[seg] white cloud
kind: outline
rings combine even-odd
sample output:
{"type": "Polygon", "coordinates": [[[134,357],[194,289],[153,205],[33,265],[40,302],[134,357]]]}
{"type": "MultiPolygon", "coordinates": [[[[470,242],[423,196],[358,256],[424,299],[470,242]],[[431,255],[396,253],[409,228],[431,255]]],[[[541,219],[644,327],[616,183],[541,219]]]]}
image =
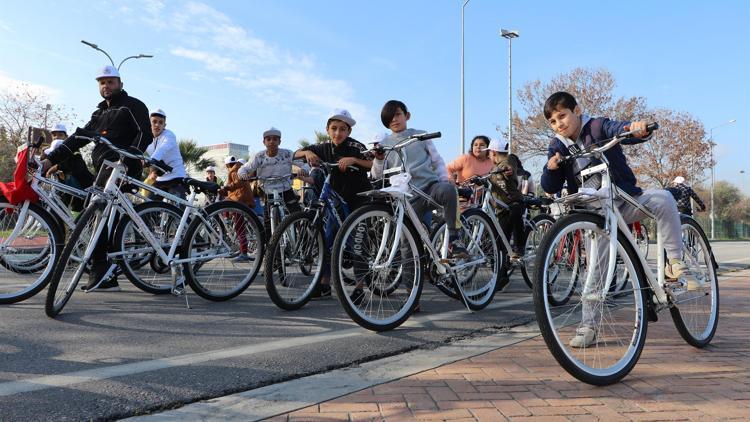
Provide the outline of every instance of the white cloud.
{"type": "Polygon", "coordinates": [[[17,79],[15,79],[0,71],[0,91],[14,91],[26,87],[32,95],[38,95],[46,97],[51,102],[58,102],[62,96],[62,92],[59,90],[45,85],[17,79]]]}
{"type": "MultiPolygon", "coordinates": [[[[347,108],[355,117],[360,116],[361,124],[357,126],[358,131],[367,130],[366,136],[370,136],[369,127],[374,126],[367,120],[368,113],[366,107],[356,102],[354,90],[349,82],[324,76],[314,56],[309,54],[292,52],[276,46],[258,37],[225,14],[206,4],[194,1],[167,7],[160,0],[142,0],[146,3],[141,9],[143,22],[158,30],[164,29],[159,22],[169,22],[167,33],[172,34],[171,42],[177,44],[169,49],[172,55],[193,61],[203,66],[203,72],[188,69],[187,76],[193,80],[209,77],[213,74],[219,80],[224,80],[245,90],[252,95],[283,110],[293,109],[303,114],[323,118],[333,108],[347,108]]],[[[380,65],[388,67],[388,63],[380,61],[380,65]]]]}
{"type": "Polygon", "coordinates": [[[0,21],[0,31],[9,32],[9,33],[13,33],[15,32],[9,25],[2,21],[0,21]]]}

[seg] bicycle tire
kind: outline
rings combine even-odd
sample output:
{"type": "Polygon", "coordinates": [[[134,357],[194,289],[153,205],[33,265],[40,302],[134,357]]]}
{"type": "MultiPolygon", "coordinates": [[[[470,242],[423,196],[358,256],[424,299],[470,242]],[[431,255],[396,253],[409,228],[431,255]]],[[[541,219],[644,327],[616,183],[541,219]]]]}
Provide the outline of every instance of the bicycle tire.
{"type": "MultiPolygon", "coordinates": [[[[490,264],[492,268],[491,273],[493,274],[490,280],[485,284],[467,292],[464,286],[464,290],[467,295],[467,306],[474,311],[484,309],[492,300],[496,291],[496,287],[500,266],[503,260],[501,248],[497,241],[498,235],[491,220],[484,211],[474,208],[470,208],[461,213],[462,227],[469,227],[476,221],[481,223],[489,238],[483,238],[483,242],[491,242],[490,246],[494,261],[490,264]]],[[[478,270],[476,265],[460,273],[458,279],[449,284],[439,282],[433,283],[441,292],[454,299],[461,300],[461,296],[457,290],[455,283],[460,282],[462,286],[472,282],[478,270]]],[[[433,231],[431,237],[434,246],[438,242],[442,243],[441,233],[445,232],[444,226],[437,226],[433,231]]],[[[432,270],[429,275],[434,276],[432,270]]],[[[467,241],[463,242],[468,245],[467,241]]]]}
{"type": "MultiPolygon", "coordinates": [[[[91,258],[84,261],[80,259],[72,253],[85,251],[86,247],[91,243],[93,236],[93,231],[101,220],[106,205],[105,201],[93,201],[80,216],[79,220],[67,241],[54,270],[49,286],[45,303],[45,313],[52,318],[57,316],[68,302],[80,280],[81,276],[85,273],[85,268],[91,258]],[[62,281],[65,286],[62,295],[58,296],[58,290],[62,281]]],[[[102,230],[107,230],[106,221],[102,230]]]]}
{"type": "MultiPolygon", "coordinates": [[[[138,257],[124,256],[116,260],[123,273],[133,285],[145,292],[153,294],[166,294],[171,292],[172,288],[171,274],[168,264],[161,262],[159,256],[154,252],[150,252],[146,256],[138,257]],[[167,279],[158,280],[166,268],[167,279]],[[142,269],[147,266],[146,270],[142,269]]],[[[135,206],[134,210],[148,225],[152,219],[145,217],[153,213],[162,218],[168,216],[170,219],[165,228],[162,220],[157,227],[148,227],[162,244],[167,253],[174,239],[174,232],[164,234],[164,230],[177,229],[183,212],[175,205],[159,201],[148,201],[135,206]],[[159,239],[160,236],[170,236],[166,239],[159,239]]],[[[128,247],[138,245],[142,247],[151,248],[140,231],[138,227],[127,214],[123,214],[118,222],[113,240],[113,250],[120,252],[126,252],[128,247]]]]}
{"type": "MultiPolygon", "coordinates": [[[[617,237],[618,247],[616,256],[623,257],[623,264],[630,270],[632,291],[625,298],[632,297],[633,311],[624,310],[624,322],[616,323],[615,318],[622,306],[617,306],[620,298],[610,300],[587,294],[589,301],[599,302],[601,309],[588,312],[589,320],[610,325],[605,328],[598,327],[591,347],[575,346],[567,342],[571,332],[575,334],[586,318],[582,299],[563,306],[549,306],[546,274],[551,265],[551,254],[556,255],[557,243],[567,236],[566,231],[579,230],[603,233],[604,217],[587,213],[578,213],[564,216],[556,222],[542,239],[533,292],[535,311],[540,330],[548,348],[559,364],[571,375],[582,382],[599,386],[610,385],[624,378],[637,363],[645,343],[648,326],[646,298],[646,279],[636,251],[620,231],[617,237]],[[577,307],[582,308],[581,321],[572,316],[577,307]],[[620,332],[624,332],[621,339],[613,338],[620,332]]],[[[595,283],[602,283],[603,276],[595,283]]],[[[584,293],[577,289],[582,298],[584,293]]],[[[585,251],[591,256],[592,251],[585,251]]],[[[593,292],[599,287],[595,286],[593,292]]]]}
{"type": "Polygon", "coordinates": [[[681,337],[689,344],[697,348],[702,348],[709,344],[714,336],[718,326],[719,314],[719,286],[709,241],[705,233],[697,222],[690,217],[681,214],[681,223],[683,230],[683,248],[684,260],[693,274],[692,276],[708,278],[708,286],[696,292],[686,292],[678,298],[678,302],[669,308],[674,323],[681,337]],[[699,318],[695,316],[700,310],[697,306],[690,306],[710,294],[710,307],[706,323],[700,322],[697,330],[689,326],[699,318]],[[695,248],[694,241],[699,242],[703,257],[702,263],[696,260],[701,257],[687,255],[691,252],[684,249],[695,248]],[[684,295],[690,295],[695,294],[695,299],[691,300],[684,298],[684,295]],[[700,271],[703,274],[694,274],[700,271]]]}
{"type": "Polygon", "coordinates": [[[289,311],[298,310],[308,303],[320,280],[327,250],[321,227],[312,227],[317,212],[311,211],[300,211],[289,215],[281,223],[272,237],[264,259],[264,270],[266,290],[273,303],[280,308],[289,311]],[[282,254],[278,247],[285,244],[284,251],[289,252],[302,248],[303,258],[312,259],[309,264],[311,269],[317,265],[317,270],[308,272],[300,271],[304,277],[310,279],[297,281],[286,272],[286,268],[292,267],[303,268],[308,268],[290,255],[282,254]],[[296,232],[293,242],[285,235],[290,228],[296,232]],[[296,228],[295,224],[307,222],[305,226],[296,228]],[[286,259],[290,259],[290,266],[285,263],[286,259]],[[306,239],[311,233],[314,239],[306,239]],[[317,255],[311,256],[311,252],[317,251],[317,255]],[[316,245],[317,249],[308,249],[316,245]]]}
{"type": "Polygon", "coordinates": [[[261,266],[265,248],[261,225],[255,213],[244,204],[233,201],[219,201],[205,207],[205,219],[198,217],[193,218],[186,231],[181,249],[181,260],[199,257],[202,250],[217,249],[218,254],[229,254],[226,256],[183,263],[183,274],[187,282],[198,295],[205,299],[213,301],[226,301],[239,295],[252,284],[261,266]],[[241,262],[229,261],[241,255],[247,255],[248,260],[241,262]],[[242,233],[237,233],[234,226],[240,221],[242,233]],[[242,242],[246,244],[247,253],[242,253],[242,242]],[[210,229],[206,227],[207,223],[212,225],[210,229]],[[214,236],[216,232],[220,233],[220,237],[214,236]],[[229,241],[222,244],[221,239],[229,241]]]}
{"type": "MultiPolygon", "coordinates": [[[[33,256],[21,258],[20,256],[14,257],[10,253],[4,252],[0,258],[0,265],[10,272],[0,278],[0,304],[9,304],[21,302],[35,295],[45,287],[51,280],[55,264],[64,243],[64,235],[56,220],[47,210],[36,204],[29,203],[27,220],[32,219],[41,223],[42,240],[46,236],[47,240],[41,250],[33,252],[33,256]],[[7,291],[4,282],[5,278],[9,281],[7,291]]],[[[21,224],[16,217],[14,227],[6,226],[6,222],[10,225],[14,222],[13,215],[20,211],[20,206],[3,203],[0,206],[0,232],[12,231],[16,224],[21,224]],[[12,213],[7,211],[13,209],[12,213]]],[[[20,233],[19,237],[26,241],[32,241],[28,237],[20,233]]],[[[18,251],[27,251],[23,245],[19,245],[18,251]]],[[[4,243],[5,239],[0,237],[0,243],[4,243]]],[[[30,243],[29,247],[38,248],[30,243]]]]}
{"type": "MultiPolygon", "coordinates": [[[[387,297],[374,295],[372,286],[382,282],[390,283],[381,276],[390,273],[390,269],[375,270],[367,257],[369,236],[375,236],[378,227],[364,222],[372,218],[372,222],[389,223],[393,221],[393,208],[389,205],[376,203],[360,207],[347,217],[335,238],[331,260],[332,280],[342,307],[352,320],[362,327],[372,331],[381,332],[395,329],[408,319],[417,303],[422,291],[422,277],[424,273],[423,250],[420,238],[410,221],[404,220],[404,229],[401,233],[403,245],[401,249],[401,261],[394,263],[396,267],[405,266],[399,288],[387,297]],[[347,277],[343,264],[345,256],[352,259],[350,270],[355,277],[347,277]],[[356,297],[361,298],[359,305],[352,297],[358,287],[363,292],[356,297]],[[357,282],[352,286],[345,278],[351,278],[357,282]],[[403,280],[407,273],[412,275],[412,280],[403,280]],[[355,248],[353,253],[345,253],[349,247],[355,248]],[[356,247],[367,248],[356,253],[356,247]],[[370,305],[377,301],[377,305],[370,305]]],[[[383,289],[376,289],[383,293],[383,289]]]]}
{"type": "Polygon", "coordinates": [[[536,254],[538,250],[539,243],[544,234],[555,221],[553,217],[547,214],[539,214],[531,219],[534,228],[527,226],[524,232],[524,240],[525,254],[523,258],[523,263],[520,267],[522,276],[526,285],[531,289],[533,289],[533,282],[532,278],[534,273],[534,268],[533,266],[536,260],[536,254]],[[543,225],[547,226],[545,230],[532,236],[531,237],[532,231],[543,225]],[[532,245],[529,244],[529,239],[532,239],[532,245]],[[531,268],[526,268],[530,265],[531,268]]]}

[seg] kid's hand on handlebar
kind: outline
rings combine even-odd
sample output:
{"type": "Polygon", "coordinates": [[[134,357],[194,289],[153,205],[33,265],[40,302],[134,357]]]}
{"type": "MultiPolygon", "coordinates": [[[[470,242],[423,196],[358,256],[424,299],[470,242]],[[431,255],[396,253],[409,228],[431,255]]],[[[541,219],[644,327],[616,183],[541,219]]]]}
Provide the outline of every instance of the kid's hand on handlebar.
{"type": "Polygon", "coordinates": [[[631,124],[624,126],[624,130],[630,132],[633,137],[639,138],[643,138],[648,136],[653,129],[649,129],[649,125],[646,121],[640,120],[642,121],[631,122],[631,124]]]}
{"type": "Polygon", "coordinates": [[[557,152],[554,156],[549,159],[547,163],[547,168],[550,170],[556,170],[560,168],[560,164],[562,163],[564,159],[560,152],[557,152]]]}
{"type": "Polygon", "coordinates": [[[346,170],[350,167],[354,166],[356,163],[356,158],[352,157],[344,157],[338,160],[338,167],[341,172],[346,172],[346,170]]]}

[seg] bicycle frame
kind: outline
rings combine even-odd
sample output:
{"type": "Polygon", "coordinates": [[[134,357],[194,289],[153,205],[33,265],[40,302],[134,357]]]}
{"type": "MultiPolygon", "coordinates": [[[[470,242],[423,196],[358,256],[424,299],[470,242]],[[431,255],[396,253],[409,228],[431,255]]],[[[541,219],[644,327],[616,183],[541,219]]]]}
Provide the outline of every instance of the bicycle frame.
{"type": "MultiPolygon", "coordinates": [[[[390,187],[361,193],[360,195],[392,199],[395,204],[395,231],[392,245],[389,249],[387,245],[392,226],[390,222],[385,225],[383,235],[376,254],[372,268],[376,270],[381,270],[390,266],[400,248],[401,235],[405,229],[404,224],[405,217],[411,221],[436,266],[438,273],[442,275],[449,274],[455,275],[457,271],[485,263],[487,259],[482,252],[480,258],[469,262],[451,266],[447,260],[449,239],[447,223],[446,225],[442,244],[439,252],[435,248],[427,230],[411,204],[410,199],[415,194],[426,201],[432,207],[442,210],[443,208],[411,183],[407,183],[406,185],[398,188],[390,187]],[[385,261],[381,264],[377,264],[383,260],[386,253],[385,261]]],[[[390,151],[395,151],[399,156],[401,164],[399,168],[385,169],[383,174],[399,173],[408,175],[405,166],[402,148],[420,140],[414,136],[390,148],[390,151]]],[[[468,303],[461,283],[455,283],[465,305],[469,309],[468,303]]],[[[479,228],[479,236],[473,232],[470,243],[467,247],[470,251],[475,245],[475,239],[481,236],[483,228],[479,228]]]]}
{"type": "MultiPolygon", "coordinates": [[[[108,259],[116,259],[128,254],[147,252],[154,252],[164,262],[170,266],[173,278],[173,293],[180,295],[184,292],[184,288],[178,290],[177,283],[178,272],[181,264],[205,261],[211,259],[229,257],[231,249],[217,232],[210,225],[203,214],[202,209],[195,206],[196,190],[192,190],[187,200],[181,198],[144,183],[127,175],[125,166],[121,157],[140,159],[144,158],[113,147],[105,138],[100,138],[99,142],[103,142],[120,154],[121,159],[115,163],[105,160],[102,169],[111,167],[112,171],[102,190],[96,187],[92,189],[93,194],[92,201],[107,201],[102,216],[108,216],[100,220],[83,255],[83,260],[87,261],[92,255],[98,239],[106,225],[112,226],[117,212],[124,213],[128,215],[140,230],[150,248],[117,252],[107,254],[108,259]],[[126,183],[134,185],[147,190],[185,207],[173,241],[168,252],[164,252],[162,245],[146,225],[135,210],[131,201],[121,190],[121,186],[126,183]],[[202,220],[210,230],[207,234],[213,241],[217,241],[226,252],[213,254],[202,254],[191,258],[175,259],[178,247],[181,243],[182,237],[188,225],[188,221],[191,216],[196,216],[202,220]]],[[[84,267],[80,267],[78,271],[82,271],[84,267]]],[[[81,277],[77,272],[76,277],[81,277]]]]}
{"type": "MultiPolygon", "coordinates": [[[[636,252],[649,285],[653,292],[658,303],[662,305],[669,305],[669,300],[663,287],[665,280],[665,261],[663,253],[663,240],[661,233],[657,230],[657,271],[655,275],[644,257],[640,252],[635,240],[615,202],[619,199],[633,206],[649,218],[655,219],[654,214],[635,199],[620,189],[612,183],[608,160],[603,153],[618,144],[627,137],[622,135],[614,138],[605,145],[585,154],[600,160],[601,164],[585,169],[581,173],[582,177],[597,174],[602,174],[602,181],[601,188],[595,192],[580,192],[555,200],[568,205],[576,204],[591,209],[589,205],[593,202],[598,203],[601,209],[598,213],[605,217],[605,230],[609,235],[608,261],[605,282],[600,292],[591,292],[591,287],[596,284],[594,279],[595,271],[588,271],[584,284],[583,297],[595,293],[598,300],[603,300],[609,292],[616,266],[618,228],[636,252]]],[[[593,239],[592,250],[596,250],[598,239],[593,239]]]]}

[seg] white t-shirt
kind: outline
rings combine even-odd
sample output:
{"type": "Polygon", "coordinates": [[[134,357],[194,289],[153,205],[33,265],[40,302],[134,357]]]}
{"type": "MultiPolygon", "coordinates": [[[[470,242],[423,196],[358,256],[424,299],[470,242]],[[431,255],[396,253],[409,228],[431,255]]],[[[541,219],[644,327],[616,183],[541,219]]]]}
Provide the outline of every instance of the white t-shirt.
{"type": "MultiPolygon", "coordinates": [[[[266,151],[258,152],[253,160],[240,168],[239,173],[241,177],[255,173],[259,179],[274,177],[287,176],[292,173],[293,155],[292,151],[280,148],[274,157],[269,157],[266,151]]],[[[288,190],[292,188],[291,177],[287,177],[281,180],[269,181],[263,181],[263,187],[266,192],[279,191],[279,192],[288,190]]]]}
{"type": "Polygon", "coordinates": [[[163,161],[172,168],[172,171],[156,178],[157,182],[167,181],[178,178],[183,178],[187,176],[182,157],[180,153],[178,144],[174,133],[166,128],[158,137],[154,138],[152,142],[146,149],[146,153],[151,159],[163,161]]]}

